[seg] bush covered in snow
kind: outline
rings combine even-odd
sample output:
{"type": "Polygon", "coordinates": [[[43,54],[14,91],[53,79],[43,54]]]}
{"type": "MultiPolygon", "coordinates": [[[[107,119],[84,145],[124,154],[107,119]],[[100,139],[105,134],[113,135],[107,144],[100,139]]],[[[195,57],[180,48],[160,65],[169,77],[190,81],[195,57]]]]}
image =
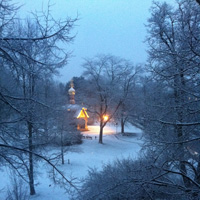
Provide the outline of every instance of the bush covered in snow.
{"type": "Polygon", "coordinates": [[[31,199],[29,197],[28,190],[27,186],[26,186],[24,181],[20,178],[16,176],[17,175],[13,173],[11,177],[10,176],[11,184],[7,189],[7,196],[5,200],[27,200],[31,199]]]}
{"type": "Polygon", "coordinates": [[[181,200],[196,199],[193,198],[194,194],[184,191],[184,188],[179,178],[171,175],[162,169],[162,166],[156,166],[153,162],[146,159],[142,160],[123,159],[125,160],[117,160],[112,164],[104,165],[103,170],[98,172],[96,169],[91,169],[89,172],[88,177],[85,178],[84,182],[80,192],[75,199],[84,200],[119,200],[123,199],[130,200],[147,200],[151,199],[156,200],[173,200],[177,199],[181,200]]]}

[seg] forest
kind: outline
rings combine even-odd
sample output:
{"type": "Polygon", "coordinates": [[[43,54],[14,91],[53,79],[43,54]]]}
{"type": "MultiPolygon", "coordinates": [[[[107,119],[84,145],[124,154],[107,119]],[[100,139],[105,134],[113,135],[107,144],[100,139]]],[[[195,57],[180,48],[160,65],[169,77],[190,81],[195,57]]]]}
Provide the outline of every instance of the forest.
{"type": "Polygon", "coordinates": [[[176,199],[185,200],[200,200],[200,66],[200,2],[193,0],[177,0],[175,7],[165,2],[154,1],[150,10],[151,15],[146,23],[147,35],[145,41],[148,46],[148,60],[141,64],[135,64],[131,61],[111,54],[100,54],[90,58],[86,58],[80,67],[85,70],[81,77],[73,77],[74,86],[76,91],[76,104],[82,105],[87,108],[90,118],[99,122],[99,130],[98,145],[104,145],[104,128],[109,123],[119,124],[122,137],[126,134],[125,127],[128,122],[143,131],[143,143],[138,159],[128,158],[114,161],[103,166],[102,170],[90,169],[87,176],[78,185],[76,178],[66,176],[57,164],[59,162],[66,163],[64,156],[71,146],[82,144],[83,140],[81,132],[76,129],[75,122],[66,108],[68,101],[68,91],[70,87],[70,82],[62,83],[55,79],[60,69],[67,65],[71,54],[66,47],[77,39],[73,33],[79,18],[69,18],[58,20],[52,16],[51,10],[32,13],[32,18],[19,19],[16,14],[21,10],[11,0],[0,0],[0,138],[0,168],[9,167],[13,175],[12,189],[8,189],[5,200],[26,200],[37,194],[36,188],[37,170],[41,161],[48,166],[49,176],[53,183],[62,187],[70,195],[70,199],[90,200],[111,199],[130,199],[172,200],[176,199]],[[24,185],[28,185],[28,194],[22,191],[24,185]],[[108,113],[110,118],[103,119],[108,113]]]}

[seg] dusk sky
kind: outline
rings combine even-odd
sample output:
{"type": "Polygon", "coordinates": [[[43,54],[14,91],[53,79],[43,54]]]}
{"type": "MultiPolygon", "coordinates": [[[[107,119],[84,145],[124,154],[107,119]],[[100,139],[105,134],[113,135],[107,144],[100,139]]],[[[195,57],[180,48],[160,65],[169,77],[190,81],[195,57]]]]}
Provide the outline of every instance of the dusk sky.
{"type": "MultiPolygon", "coordinates": [[[[84,70],[81,66],[84,61],[84,58],[93,57],[98,54],[110,54],[130,60],[135,64],[140,63],[145,63],[147,56],[146,50],[147,46],[144,42],[146,34],[146,29],[144,24],[147,23],[147,20],[150,15],[149,9],[150,9],[152,2],[151,0],[144,0],[140,1],[136,0],[51,0],[50,2],[55,5],[51,8],[53,13],[56,18],[75,17],[79,14],[79,20],[76,24],[74,31],[77,35],[74,42],[68,46],[69,51],[73,51],[73,57],[70,58],[69,64],[60,71],[61,75],[58,79],[63,82],[67,82],[74,76],[80,76],[84,70]]],[[[19,4],[25,4],[21,9],[23,15],[29,15],[29,11],[41,10],[42,6],[45,8],[47,4],[48,0],[39,0],[35,1],[29,0],[18,0],[19,4]]],[[[169,3],[175,0],[168,0],[169,3]]]]}

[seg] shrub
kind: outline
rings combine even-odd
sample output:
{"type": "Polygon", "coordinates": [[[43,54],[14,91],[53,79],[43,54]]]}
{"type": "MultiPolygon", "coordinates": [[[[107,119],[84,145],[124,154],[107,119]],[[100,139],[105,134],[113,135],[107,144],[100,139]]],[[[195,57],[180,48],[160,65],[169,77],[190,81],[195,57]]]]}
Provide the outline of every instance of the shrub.
{"type": "Polygon", "coordinates": [[[161,166],[156,165],[153,161],[145,159],[136,160],[128,159],[121,160],[117,160],[112,164],[108,164],[103,167],[102,171],[98,171],[95,169],[90,169],[88,176],[84,179],[82,187],[80,191],[77,195],[75,199],[82,200],[134,200],[147,200],[151,199],[158,200],[183,200],[190,199],[184,190],[181,190],[181,185],[178,179],[174,176],[170,177],[168,174],[163,171],[161,166]]]}
{"type": "Polygon", "coordinates": [[[13,176],[9,179],[11,180],[10,182],[10,186],[8,186],[7,193],[7,195],[6,200],[29,200],[28,188],[25,185],[23,180],[15,175],[11,175],[13,176]]]}

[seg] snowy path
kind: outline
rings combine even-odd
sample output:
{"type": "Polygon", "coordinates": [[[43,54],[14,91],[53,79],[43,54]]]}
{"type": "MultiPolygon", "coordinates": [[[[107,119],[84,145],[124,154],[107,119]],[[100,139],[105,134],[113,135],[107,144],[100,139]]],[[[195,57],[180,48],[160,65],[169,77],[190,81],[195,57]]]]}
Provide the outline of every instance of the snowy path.
{"type": "MultiPolygon", "coordinates": [[[[142,141],[140,136],[142,135],[141,130],[136,128],[132,126],[126,127],[126,131],[134,134],[129,137],[117,135],[116,134],[120,129],[114,126],[110,125],[105,127],[104,130],[103,145],[98,143],[98,138],[95,139],[95,135],[98,137],[99,130],[99,126],[89,126],[90,131],[84,132],[83,131],[83,135],[92,137],[93,139],[83,139],[83,143],[80,145],[76,145],[71,148],[71,151],[65,154],[65,160],[66,164],[62,165],[59,165],[59,169],[60,169],[64,172],[66,177],[73,176],[73,177],[82,178],[86,176],[89,168],[94,168],[94,167],[98,170],[102,169],[102,165],[113,161],[117,159],[131,157],[136,159],[141,148],[142,141]],[[68,159],[70,160],[70,164],[67,164],[68,159]]],[[[63,189],[58,186],[54,186],[51,181],[50,181],[46,172],[46,169],[41,162],[39,170],[40,174],[37,178],[38,185],[36,187],[37,196],[31,197],[31,200],[67,200],[68,196],[63,189]]],[[[0,182],[0,189],[2,185],[0,182]]],[[[0,193],[0,199],[4,200],[2,199],[0,193]]]]}

